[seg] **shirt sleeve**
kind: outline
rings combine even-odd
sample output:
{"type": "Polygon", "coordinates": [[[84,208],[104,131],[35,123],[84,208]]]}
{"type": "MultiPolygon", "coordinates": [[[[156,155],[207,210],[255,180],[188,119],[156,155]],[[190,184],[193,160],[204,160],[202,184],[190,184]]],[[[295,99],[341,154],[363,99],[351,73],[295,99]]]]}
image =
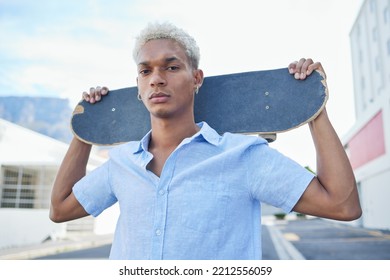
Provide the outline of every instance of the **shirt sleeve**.
{"type": "Polygon", "coordinates": [[[253,196],[260,201],[282,209],[287,213],[291,212],[294,207],[314,177],[315,175],[291,159],[265,144],[260,145],[255,145],[248,151],[250,160],[247,176],[249,186],[253,196]]]}
{"type": "Polygon", "coordinates": [[[73,192],[76,198],[80,203],[86,211],[88,213],[96,217],[106,209],[113,205],[117,200],[111,189],[109,177],[109,161],[108,161],[88,174],[75,184],[73,188],[73,192]]]}

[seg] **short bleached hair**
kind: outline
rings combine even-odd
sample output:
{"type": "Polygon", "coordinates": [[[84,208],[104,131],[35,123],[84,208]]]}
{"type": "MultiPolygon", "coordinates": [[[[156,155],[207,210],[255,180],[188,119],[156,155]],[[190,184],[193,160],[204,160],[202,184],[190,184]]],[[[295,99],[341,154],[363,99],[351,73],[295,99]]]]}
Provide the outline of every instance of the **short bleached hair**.
{"type": "Polygon", "coordinates": [[[194,69],[198,69],[199,66],[200,54],[199,48],[194,38],[182,29],[181,29],[170,23],[166,22],[162,23],[149,23],[147,27],[141,31],[139,35],[136,40],[133,52],[133,57],[136,62],[139,53],[141,48],[148,42],[152,40],[161,39],[169,39],[173,40],[178,43],[183,47],[191,65],[194,69]]]}

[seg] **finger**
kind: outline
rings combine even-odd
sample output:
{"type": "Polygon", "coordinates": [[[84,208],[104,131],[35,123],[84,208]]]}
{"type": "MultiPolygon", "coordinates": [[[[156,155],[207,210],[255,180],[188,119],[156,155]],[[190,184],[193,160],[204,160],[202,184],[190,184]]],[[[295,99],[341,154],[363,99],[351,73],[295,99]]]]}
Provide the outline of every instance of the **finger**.
{"type": "Polygon", "coordinates": [[[82,98],[86,101],[89,102],[90,101],[90,97],[88,93],[84,91],[82,94],[82,98]]]}
{"type": "Polygon", "coordinates": [[[298,63],[298,61],[293,61],[295,62],[290,63],[288,67],[289,72],[290,74],[294,74],[296,71],[296,67],[298,63]]]}
{"type": "Polygon", "coordinates": [[[300,79],[301,77],[301,69],[303,64],[305,63],[306,59],[302,58],[301,58],[296,65],[296,70],[294,76],[295,79],[300,79]]]}
{"type": "Polygon", "coordinates": [[[108,88],[104,86],[104,87],[97,86],[95,89],[95,101],[100,101],[102,96],[107,95],[108,91],[109,91],[108,88]]]}
{"type": "Polygon", "coordinates": [[[317,62],[312,64],[308,67],[307,71],[307,75],[309,75],[314,71],[316,70],[320,71],[323,75],[325,79],[326,77],[325,72],[323,68],[321,63],[319,62],[317,62]]]}
{"type": "Polygon", "coordinates": [[[95,89],[95,101],[100,101],[101,99],[101,87],[99,86],[98,85],[95,89]]]}
{"type": "Polygon", "coordinates": [[[104,86],[103,86],[101,90],[101,95],[107,95],[107,94],[109,91],[108,87],[104,86]]]}
{"type": "Polygon", "coordinates": [[[302,65],[301,70],[300,79],[305,79],[307,76],[308,67],[314,63],[312,59],[310,58],[306,59],[305,59],[304,63],[302,65]]]}
{"type": "Polygon", "coordinates": [[[93,87],[91,87],[89,92],[90,98],[90,103],[95,103],[96,99],[95,100],[96,94],[96,89],[93,87]]]}

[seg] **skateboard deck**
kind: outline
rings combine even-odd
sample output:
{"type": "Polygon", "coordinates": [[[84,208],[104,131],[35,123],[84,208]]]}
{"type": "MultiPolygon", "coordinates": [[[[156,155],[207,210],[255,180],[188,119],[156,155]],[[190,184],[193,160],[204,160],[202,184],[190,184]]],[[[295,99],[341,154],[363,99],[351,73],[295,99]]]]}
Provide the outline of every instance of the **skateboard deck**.
{"type": "MultiPolygon", "coordinates": [[[[324,109],[328,97],[327,88],[324,77],[316,70],[304,80],[297,80],[289,73],[287,68],[257,71],[206,77],[201,88],[195,97],[194,112],[196,122],[205,121],[219,133],[222,134],[226,132],[248,134],[258,134],[271,142],[276,139],[276,134],[296,128],[314,119],[324,109]]],[[[136,87],[112,90],[99,102],[92,104],[82,100],[75,108],[71,122],[71,128],[75,136],[84,142],[97,145],[113,145],[135,140],[140,140],[150,129],[150,116],[142,102],[137,99],[138,91],[136,87]]]]}

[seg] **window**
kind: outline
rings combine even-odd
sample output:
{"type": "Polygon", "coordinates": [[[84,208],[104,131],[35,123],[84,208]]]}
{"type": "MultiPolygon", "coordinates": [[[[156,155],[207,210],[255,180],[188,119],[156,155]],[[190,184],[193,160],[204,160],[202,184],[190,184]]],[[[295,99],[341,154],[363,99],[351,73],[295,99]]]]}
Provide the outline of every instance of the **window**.
{"type": "Polygon", "coordinates": [[[369,4],[370,12],[373,13],[375,12],[376,8],[376,0],[370,0],[369,4]]]}
{"type": "Polygon", "coordinates": [[[55,174],[54,171],[48,171],[43,167],[31,168],[19,166],[2,166],[1,170],[0,193],[0,208],[49,208],[49,198],[51,185],[53,182],[55,174]]]}
{"type": "Polygon", "coordinates": [[[378,38],[378,32],[376,27],[375,26],[372,30],[372,37],[374,42],[376,42],[378,38]]]}
{"type": "Polygon", "coordinates": [[[10,169],[5,169],[4,174],[4,184],[11,185],[16,185],[18,181],[18,171],[16,170],[17,171],[10,169]]]}
{"type": "Polygon", "coordinates": [[[357,24],[357,30],[356,28],[357,32],[357,36],[359,40],[361,33],[361,31],[360,24],[357,24]]]}
{"type": "Polygon", "coordinates": [[[359,50],[359,61],[362,65],[363,61],[363,54],[362,50],[359,50]]]}
{"type": "Polygon", "coordinates": [[[389,57],[390,55],[390,39],[388,39],[387,42],[387,53],[389,57]]]}
{"type": "Polygon", "coordinates": [[[35,185],[36,179],[36,172],[29,170],[23,170],[22,168],[14,167],[5,167],[3,170],[3,181],[1,203],[1,208],[33,208],[34,196],[34,189],[30,186],[35,185]]]}
{"type": "Polygon", "coordinates": [[[375,68],[376,72],[379,72],[381,69],[381,64],[379,56],[376,56],[375,59],[375,68]]]}

